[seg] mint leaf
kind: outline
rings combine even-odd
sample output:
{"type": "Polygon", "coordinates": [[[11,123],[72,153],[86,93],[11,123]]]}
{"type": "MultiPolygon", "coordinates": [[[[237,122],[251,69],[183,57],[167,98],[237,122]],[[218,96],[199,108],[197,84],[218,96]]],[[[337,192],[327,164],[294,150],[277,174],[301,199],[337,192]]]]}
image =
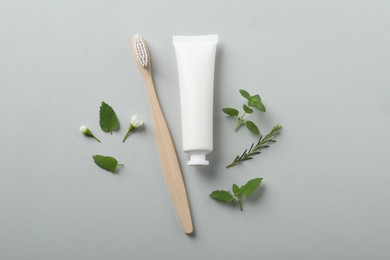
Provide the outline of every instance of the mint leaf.
{"type": "Polygon", "coordinates": [[[224,108],[223,111],[224,113],[230,116],[238,116],[239,112],[239,111],[233,108],[224,108]]]}
{"type": "Polygon", "coordinates": [[[233,201],[235,199],[229,191],[219,190],[215,190],[209,195],[212,199],[220,201],[229,203],[233,201]]]}
{"type": "Polygon", "coordinates": [[[240,91],[239,89],[240,94],[249,101],[251,96],[250,95],[246,90],[241,89],[240,91]]]}
{"type": "Polygon", "coordinates": [[[249,181],[244,185],[240,187],[237,186],[239,185],[233,184],[232,187],[233,193],[236,198],[234,198],[230,192],[230,191],[221,190],[217,190],[213,191],[210,195],[210,197],[216,200],[224,202],[229,203],[233,202],[238,205],[241,211],[243,211],[243,202],[244,198],[252,194],[258,187],[263,179],[261,178],[256,178],[249,181]]]}
{"type": "Polygon", "coordinates": [[[103,101],[100,107],[100,125],[101,129],[105,132],[111,132],[114,130],[118,130],[119,128],[119,122],[116,114],[112,107],[103,101]]]}
{"type": "Polygon", "coordinates": [[[241,191],[239,187],[237,186],[239,185],[234,184],[232,185],[232,189],[234,196],[235,196],[237,197],[241,195],[241,191]]]}
{"type": "Polygon", "coordinates": [[[93,159],[96,164],[101,168],[113,173],[115,173],[117,169],[118,168],[124,165],[121,164],[118,164],[118,161],[113,157],[109,156],[97,155],[93,155],[93,159]]]}
{"type": "Polygon", "coordinates": [[[248,114],[254,113],[253,112],[253,110],[246,105],[244,103],[243,108],[243,110],[248,114]]]}
{"type": "Polygon", "coordinates": [[[249,130],[253,133],[257,135],[261,134],[260,133],[260,132],[257,126],[252,121],[248,120],[245,123],[245,124],[248,129],[249,130]]]}
{"type": "Polygon", "coordinates": [[[262,181],[262,178],[254,178],[246,183],[245,185],[241,186],[240,190],[241,190],[243,198],[244,197],[246,197],[250,195],[258,188],[262,181]]]}

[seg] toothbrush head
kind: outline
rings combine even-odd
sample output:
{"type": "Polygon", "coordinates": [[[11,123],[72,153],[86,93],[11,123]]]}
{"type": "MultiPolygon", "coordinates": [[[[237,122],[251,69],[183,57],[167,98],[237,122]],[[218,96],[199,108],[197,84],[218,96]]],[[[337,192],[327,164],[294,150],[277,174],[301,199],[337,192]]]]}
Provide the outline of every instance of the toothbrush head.
{"type": "Polygon", "coordinates": [[[150,57],[148,48],[144,40],[140,35],[136,34],[137,35],[134,35],[132,40],[133,42],[133,48],[134,54],[136,58],[137,62],[140,67],[145,69],[148,70],[150,69],[150,57]]]}

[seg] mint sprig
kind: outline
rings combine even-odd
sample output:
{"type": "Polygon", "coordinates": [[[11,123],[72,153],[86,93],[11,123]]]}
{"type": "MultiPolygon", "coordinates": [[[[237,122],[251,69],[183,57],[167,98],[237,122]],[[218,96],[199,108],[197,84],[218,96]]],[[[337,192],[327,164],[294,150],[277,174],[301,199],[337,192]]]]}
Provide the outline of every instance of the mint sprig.
{"type": "Polygon", "coordinates": [[[209,196],[213,199],[221,202],[228,203],[234,203],[239,205],[241,211],[243,211],[243,199],[252,195],[255,190],[259,187],[263,179],[264,178],[255,178],[248,181],[244,186],[243,184],[240,188],[237,184],[233,184],[232,187],[233,195],[230,191],[222,190],[216,190],[212,192],[209,196]]]}
{"type": "Polygon", "coordinates": [[[241,89],[239,91],[242,97],[246,98],[247,104],[243,104],[243,109],[244,111],[241,116],[239,110],[230,107],[222,109],[224,113],[230,116],[236,117],[238,121],[234,129],[237,132],[239,128],[243,125],[245,125],[246,126],[248,130],[257,135],[261,134],[260,133],[259,129],[255,123],[251,121],[247,120],[245,120],[245,117],[249,114],[251,114],[255,111],[251,108],[254,108],[262,112],[266,112],[266,108],[262,102],[260,95],[256,94],[256,95],[251,96],[248,91],[241,89]]]}
{"type": "Polygon", "coordinates": [[[96,164],[101,168],[113,173],[116,173],[117,169],[123,166],[123,164],[119,164],[116,158],[110,156],[98,155],[93,155],[93,159],[96,164]]]}
{"type": "Polygon", "coordinates": [[[257,143],[252,143],[252,144],[249,149],[246,149],[241,155],[237,155],[235,159],[229,164],[225,168],[229,168],[243,161],[252,159],[254,155],[262,153],[259,151],[270,146],[268,145],[277,141],[274,138],[280,134],[282,127],[282,126],[278,124],[273,127],[273,128],[270,132],[269,134],[268,134],[264,137],[261,135],[257,143]]]}
{"type": "Polygon", "coordinates": [[[99,121],[101,129],[105,132],[111,132],[119,129],[120,125],[119,126],[119,121],[115,112],[112,107],[103,101],[100,107],[100,111],[99,113],[100,117],[100,121],[99,121]]]}

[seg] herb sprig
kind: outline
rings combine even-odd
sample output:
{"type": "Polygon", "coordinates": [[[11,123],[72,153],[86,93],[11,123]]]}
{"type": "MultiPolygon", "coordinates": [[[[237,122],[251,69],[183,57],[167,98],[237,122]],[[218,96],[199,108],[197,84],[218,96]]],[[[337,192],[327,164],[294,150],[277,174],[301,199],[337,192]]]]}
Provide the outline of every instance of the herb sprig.
{"type": "Polygon", "coordinates": [[[252,159],[254,155],[262,153],[259,150],[270,147],[268,145],[277,141],[273,139],[280,134],[282,127],[282,126],[278,124],[273,127],[273,129],[264,137],[261,135],[257,143],[252,143],[252,144],[249,149],[246,149],[241,155],[237,155],[235,159],[229,164],[225,168],[229,168],[243,161],[252,159]]]}
{"type": "Polygon", "coordinates": [[[212,192],[209,196],[213,199],[221,202],[230,203],[234,202],[235,203],[239,205],[241,211],[243,211],[243,199],[249,196],[258,188],[261,183],[263,179],[264,178],[254,178],[246,183],[246,184],[239,187],[238,185],[234,184],[232,186],[233,195],[230,191],[222,190],[216,190],[212,192]]]}
{"type": "Polygon", "coordinates": [[[240,113],[237,109],[229,107],[222,109],[224,113],[230,116],[236,117],[238,121],[236,125],[234,130],[237,132],[239,128],[243,125],[245,125],[248,129],[248,130],[257,135],[261,134],[260,133],[259,129],[253,121],[243,119],[245,118],[247,114],[251,114],[255,111],[251,108],[255,108],[258,110],[262,112],[266,112],[266,108],[262,102],[260,95],[256,94],[256,95],[251,96],[248,91],[241,89],[239,91],[242,97],[243,97],[247,100],[247,104],[244,104],[243,107],[244,112],[240,117],[240,113]]]}

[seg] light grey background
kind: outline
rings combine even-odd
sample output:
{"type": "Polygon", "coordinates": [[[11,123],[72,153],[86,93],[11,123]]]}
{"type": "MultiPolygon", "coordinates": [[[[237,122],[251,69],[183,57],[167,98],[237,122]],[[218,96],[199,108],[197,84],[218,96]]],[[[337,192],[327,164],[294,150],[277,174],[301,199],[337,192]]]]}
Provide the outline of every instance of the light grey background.
{"type": "Polygon", "coordinates": [[[0,259],[390,259],[390,137],[390,4],[388,0],[296,1],[58,1],[21,1],[1,0],[0,9],[0,259]],[[209,157],[211,164],[208,168],[190,168],[185,165],[187,158],[181,151],[180,109],[175,55],[171,40],[172,35],[193,35],[218,33],[220,37],[216,62],[214,151],[209,157]],[[154,138],[150,108],[144,85],[131,54],[130,39],[134,33],[140,33],[147,39],[151,52],[156,88],[179,155],[191,205],[195,234],[191,237],[183,235],[170,200],[154,138]],[[266,114],[252,116],[264,133],[280,122],[285,127],[277,143],[253,160],[227,170],[223,167],[256,139],[244,129],[233,133],[234,122],[221,113],[222,107],[243,105],[237,91],[241,88],[260,93],[268,110],[266,114]],[[244,204],[244,211],[212,201],[208,196],[213,189],[228,189],[233,182],[241,184],[254,177],[264,177],[263,188],[244,204]],[[112,135],[101,132],[98,123],[98,109],[102,99],[112,105],[120,118],[122,129],[112,135]],[[94,165],[90,155],[97,153],[115,155],[126,166],[116,175],[102,171],[94,165]],[[145,129],[132,135],[125,144],[120,143],[132,114],[140,114],[146,121],[145,129]],[[83,124],[88,126],[102,139],[102,144],[82,136],[78,129],[83,124]]]}

